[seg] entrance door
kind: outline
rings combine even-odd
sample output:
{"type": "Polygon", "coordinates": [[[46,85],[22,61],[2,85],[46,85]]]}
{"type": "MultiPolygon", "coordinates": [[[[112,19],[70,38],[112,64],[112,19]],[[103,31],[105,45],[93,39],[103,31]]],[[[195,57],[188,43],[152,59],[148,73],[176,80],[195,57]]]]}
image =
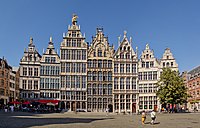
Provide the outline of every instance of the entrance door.
{"type": "Polygon", "coordinates": [[[132,113],[136,113],[136,103],[133,103],[132,106],[132,113]]]}
{"type": "Polygon", "coordinates": [[[113,105],[109,104],[108,106],[109,110],[109,112],[113,112],[113,105]]]}

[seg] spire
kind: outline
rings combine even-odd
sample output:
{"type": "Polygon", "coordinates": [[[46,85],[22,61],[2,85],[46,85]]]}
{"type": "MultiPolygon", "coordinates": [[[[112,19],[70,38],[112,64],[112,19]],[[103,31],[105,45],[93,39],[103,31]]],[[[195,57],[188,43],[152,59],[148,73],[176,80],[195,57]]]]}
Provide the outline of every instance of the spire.
{"type": "Polygon", "coordinates": [[[120,41],[121,35],[119,35],[118,38],[118,44],[120,47],[120,41]]]}
{"type": "Polygon", "coordinates": [[[132,47],[132,37],[130,37],[130,44],[132,47]]]}
{"type": "Polygon", "coordinates": [[[52,42],[52,35],[50,38],[50,42],[52,42]]]}
{"type": "Polygon", "coordinates": [[[30,43],[28,43],[32,45],[33,43],[33,39],[34,38],[30,37],[30,43]]]}
{"type": "Polygon", "coordinates": [[[124,31],[124,39],[126,37],[127,31],[124,31]]]}
{"type": "Polygon", "coordinates": [[[149,49],[149,44],[147,42],[146,47],[146,49],[149,49]]]}

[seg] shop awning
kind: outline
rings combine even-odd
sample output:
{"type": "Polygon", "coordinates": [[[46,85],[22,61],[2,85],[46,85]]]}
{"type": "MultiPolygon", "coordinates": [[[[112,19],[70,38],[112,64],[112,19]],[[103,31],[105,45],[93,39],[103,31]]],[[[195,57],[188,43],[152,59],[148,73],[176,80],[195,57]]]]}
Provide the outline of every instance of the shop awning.
{"type": "Polygon", "coordinates": [[[58,105],[59,101],[60,100],[38,100],[36,101],[42,104],[52,103],[56,105],[58,105]]]}

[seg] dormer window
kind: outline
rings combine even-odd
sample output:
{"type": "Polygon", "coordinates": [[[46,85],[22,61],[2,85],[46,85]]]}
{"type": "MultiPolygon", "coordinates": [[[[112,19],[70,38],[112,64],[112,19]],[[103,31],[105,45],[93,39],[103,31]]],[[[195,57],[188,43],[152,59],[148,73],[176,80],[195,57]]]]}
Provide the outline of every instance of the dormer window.
{"type": "Polygon", "coordinates": [[[126,46],[124,46],[124,52],[126,50],[126,46]]]}
{"type": "Polygon", "coordinates": [[[98,57],[102,57],[102,50],[100,49],[98,49],[98,57]]]}
{"type": "Polygon", "coordinates": [[[167,59],[169,59],[169,56],[167,56],[167,59]]]}
{"type": "Polygon", "coordinates": [[[149,54],[146,54],[146,59],[149,59],[149,54]]]}
{"type": "Polygon", "coordinates": [[[72,37],[76,37],[76,32],[74,31],[72,31],[72,37]]]}
{"type": "Polygon", "coordinates": [[[127,50],[128,50],[129,52],[130,48],[129,46],[127,50]]]}

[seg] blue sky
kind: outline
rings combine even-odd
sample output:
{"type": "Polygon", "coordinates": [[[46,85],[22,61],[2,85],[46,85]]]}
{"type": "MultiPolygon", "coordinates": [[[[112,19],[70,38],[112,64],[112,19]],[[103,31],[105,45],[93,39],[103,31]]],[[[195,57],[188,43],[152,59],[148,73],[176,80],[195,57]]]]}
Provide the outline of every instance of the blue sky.
{"type": "Polygon", "coordinates": [[[165,48],[169,47],[171,50],[179,65],[179,71],[190,70],[200,64],[199,50],[200,44],[200,1],[196,0],[188,1],[190,0],[103,0],[99,1],[95,0],[0,0],[0,57],[5,57],[11,66],[19,66],[20,59],[23,55],[24,48],[28,48],[29,38],[32,36],[37,49],[42,55],[43,48],[46,49],[50,36],[52,36],[55,47],[58,51],[62,40],[62,33],[67,31],[68,24],[71,24],[71,18],[73,13],[76,13],[79,17],[78,24],[80,24],[82,33],[86,33],[86,41],[91,43],[91,38],[95,33],[97,27],[103,27],[105,35],[108,36],[110,44],[114,44],[116,50],[118,46],[117,41],[119,35],[123,36],[123,31],[126,30],[128,37],[132,37],[133,41],[132,45],[134,49],[137,45],[139,52],[139,56],[147,43],[149,43],[151,49],[153,49],[156,57],[161,58],[165,48]]]}

